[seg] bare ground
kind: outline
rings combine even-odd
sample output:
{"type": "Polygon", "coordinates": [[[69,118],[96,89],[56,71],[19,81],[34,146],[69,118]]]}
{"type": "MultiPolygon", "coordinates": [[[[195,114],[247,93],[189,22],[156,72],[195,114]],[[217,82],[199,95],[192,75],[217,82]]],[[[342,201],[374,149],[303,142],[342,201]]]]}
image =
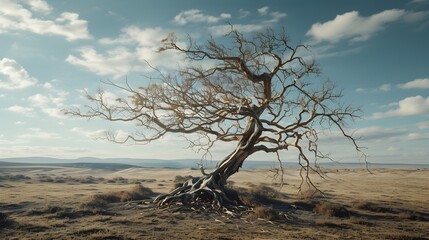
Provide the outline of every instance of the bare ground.
{"type": "Polygon", "coordinates": [[[326,170],[328,178],[324,180],[320,179],[315,182],[325,194],[318,194],[310,200],[297,195],[300,179],[297,170],[288,170],[285,177],[286,183],[280,190],[273,182],[269,170],[241,171],[232,177],[230,185],[239,190],[244,199],[255,206],[249,211],[245,211],[240,215],[222,214],[208,210],[187,208],[176,206],[166,209],[160,209],[151,204],[148,198],[154,195],[149,189],[157,193],[168,192],[175,185],[175,176],[199,176],[199,171],[186,170],[133,168],[118,171],[42,166],[27,167],[0,167],[0,239],[429,239],[429,169],[406,170],[394,169],[374,169],[371,174],[365,170],[357,169],[326,170]]]}

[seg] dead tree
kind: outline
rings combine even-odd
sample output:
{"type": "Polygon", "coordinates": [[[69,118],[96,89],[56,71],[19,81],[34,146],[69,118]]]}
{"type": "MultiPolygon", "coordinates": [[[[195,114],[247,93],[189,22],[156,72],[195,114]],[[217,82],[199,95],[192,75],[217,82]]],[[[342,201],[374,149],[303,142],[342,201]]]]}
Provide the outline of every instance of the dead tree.
{"type": "MultiPolygon", "coordinates": [[[[119,85],[111,82],[109,84],[128,93],[129,97],[118,99],[115,105],[106,104],[102,90],[95,96],[87,95],[93,105],[84,109],[69,110],[69,114],[87,118],[99,118],[111,121],[133,122],[139,130],[124,141],[133,141],[137,143],[147,143],[160,139],[167,134],[181,134],[187,137],[192,147],[207,151],[218,142],[235,142],[236,146],[229,155],[224,158],[213,171],[188,181],[168,194],[159,195],[155,200],[161,207],[177,202],[186,204],[209,203],[216,207],[231,204],[238,204],[225,191],[226,182],[229,177],[239,171],[244,161],[251,155],[258,152],[274,153],[281,164],[279,152],[295,148],[303,182],[311,185],[310,172],[321,173],[317,166],[317,159],[328,157],[318,150],[318,136],[322,130],[334,128],[353,144],[357,151],[361,151],[353,136],[347,133],[345,127],[346,122],[358,117],[358,109],[340,104],[342,95],[330,82],[317,81],[319,71],[306,45],[291,46],[284,31],[278,34],[271,30],[247,36],[233,29],[225,37],[226,43],[221,43],[211,39],[201,46],[189,39],[187,46],[179,46],[173,33],[162,41],[162,46],[158,51],[174,51],[187,57],[188,64],[175,72],[166,74],[160,71],[151,76],[151,84],[137,88],[119,85]]],[[[112,134],[110,140],[117,141],[112,134]]]]}

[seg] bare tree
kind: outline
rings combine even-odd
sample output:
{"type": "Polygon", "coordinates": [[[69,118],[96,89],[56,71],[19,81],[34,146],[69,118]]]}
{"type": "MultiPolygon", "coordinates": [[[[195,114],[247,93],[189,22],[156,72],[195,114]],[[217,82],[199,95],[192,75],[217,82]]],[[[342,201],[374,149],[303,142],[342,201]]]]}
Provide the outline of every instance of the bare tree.
{"type": "MultiPolygon", "coordinates": [[[[130,87],[127,83],[124,87],[111,82],[108,83],[128,93],[128,98],[118,98],[116,104],[107,104],[102,91],[94,96],[88,95],[89,100],[94,104],[84,109],[69,110],[69,114],[90,118],[99,118],[111,121],[134,122],[139,130],[121,142],[132,141],[146,143],[157,140],[170,133],[181,134],[188,137],[191,147],[207,151],[217,142],[235,142],[236,146],[230,154],[221,161],[213,171],[191,180],[169,193],[158,196],[155,200],[161,207],[175,202],[190,203],[208,202],[217,207],[236,203],[225,191],[226,182],[229,177],[239,171],[244,161],[251,155],[258,152],[274,153],[282,166],[279,152],[293,148],[297,150],[303,183],[311,184],[310,172],[321,173],[317,163],[317,158],[327,158],[318,149],[318,136],[322,130],[335,128],[360,151],[354,137],[346,132],[345,123],[357,117],[358,109],[343,105],[339,102],[342,96],[331,83],[317,81],[319,70],[305,45],[291,46],[284,31],[278,34],[271,30],[247,36],[232,28],[231,32],[225,37],[226,43],[221,43],[211,39],[201,46],[189,39],[187,46],[180,46],[173,33],[162,41],[162,46],[158,51],[174,51],[185,56],[190,63],[174,73],[166,74],[156,69],[156,74],[151,76],[151,84],[137,88],[130,87]]],[[[117,141],[112,134],[110,140],[117,141]]]]}

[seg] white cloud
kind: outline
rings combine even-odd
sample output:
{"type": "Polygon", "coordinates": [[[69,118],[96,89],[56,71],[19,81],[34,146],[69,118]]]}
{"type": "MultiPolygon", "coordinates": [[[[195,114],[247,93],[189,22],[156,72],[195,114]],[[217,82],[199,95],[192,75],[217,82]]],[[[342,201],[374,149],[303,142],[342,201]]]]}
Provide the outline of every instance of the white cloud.
{"type": "Polygon", "coordinates": [[[105,139],[108,131],[104,129],[92,130],[93,131],[87,130],[85,130],[81,128],[77,127],[70,129],[71,132],[77,133],[88,138],[95,139],[105,139]]]}
{"type": "Polygon", "coordinates": [[[385,84],[381,85],[378,89],[380,91],[381,91],[385,92],[390,91],[391,87],[391,85],[389,84],[385,84]]]}
{"type": "Polygon", "coordinates": [[[68,93],[66,92],[54,89],[50,89],[48,90],[52,90],[53,94],[49,94],[45,95],[39,93],[28,97],[28,101],[35,107],[39,108],[41,112],[42,112],[52,117],[57,118],[64,118],[66,117],[62,109],[64,106],[64,102],[68,93]]]}
{"type": "Polygon", "coordinates": [[[388,24],[399,20],[410,21],[415,21],[422,17],[422,14],[414,12],[410,12],[400,9],[391,9],[366,17],[360,16],[358,11],[353,11],[338,15],[332,20],[322,23],[319,22],[312,25],[311,29],[307,33],[307,35],[312,37],[317,42],[325,41],[332,42],[336,42],[342,40],[365,41],[372,37],[377,32],[383,29],[388,24]]]}
{"type": "MultiPolygon", "coordinates": [[[[266,26],[261,24],[247,24],[241,25],[243,24],[236,24],[238,25],[233,25],[234,29],[235,29],[243,33],[255,32],[260,31],[266,28],[266,26]]],[[[219,25],[217,26],[212,26],[208,28],[212,35],[215,36],[222,36],[229,33],[231,30],[231,25],[219,25]]]]}
{"type": "Polygon", "coordinates": [[[408,133],[407,139],[410,140],[422,140],[429,139],[429,133],[410,133],[409,135],[408,133]]]}
{"type": "Polygon", "coordinates": [[[429,112],[429,97],[425,98],[421,96],[414,96],[412,97],[408,97],[402,100],[397,103],[397,109],[390,110],[385,112],[377,112],[372,115],[371,118],[377,119],[389,117],[393,117],[408,116],[415,115],[428,114],[429,112]]]}
{"type": "Polygon", "coordinates": [[[47,96],[40,94],[36,94],[29,97],[28,98],[32,104],[39,107],[43,107],[49,104],[52,101],[47,96]]]}
{"type": "Polygon", "coordinates": [[[118,102],[116,101],[119,97],[115,94],[111,92],[107,91],[103,91],[102,97],[103,95],[103,101],[105,105],[109,106],[118,105],[118,102]]]}
{"type": "Polygon", "coordinates": [[[127,132],[122,130],[118,130],[115,134],[115,140],[119,142],[123,142],[124,141],[128,139],[126,138],[128,138],[130,134],[127,132]]]}
{"type": "Polygon", "coordinates": [[[217,17],[203,14],[201,10],[197,9],[191,9],[189,10],[183,11],[179,13],[179,14],[175,16],[173,22],[180,25],[184,25],[188,23],[216,23],[222,20],[225,20],[231,18],[231,14],[225,13],[219,14],[221,15],[217,17]]]}
{"type": "Polygon", "coordinates": [[[0,33],[6,33],[16,31],[26,31],[41,35],[55,35],[65,37],[68,41],[72,41],[80,39],[90,39],[91,37],[87,29],[88,21],[80,19],[78,14],[69,12],[64,12],[60,14],[60,16],[52,20],[47,20],[33,17],[33,12],[48,14],[53,10],[44,0],[27,0],[22,2],[27,5],[23,5],[18,1],[6,0],[2,0],[0,11],[0,33]]]}
{"type": "Polygon", "coordinates": [[[48,5],[45,1],[41,0],[25,0],[26,3],[30,6],[33,11],[42,13],[47,14],[51,13],[52,9],[52,7],[48,5]]]}
{"type": "Polygon", "coordinates": [[[47,82],[43,84],[43,88],[48,89],[48,90],[53,88],[53,85],[51,83],[47,82]]]}
{"type": "MultiPolygon", "coordinates": [[[[125,75],[131,72],[149,72],[153,70],[147,63],[156,68],[176,68],[179,63],[185,63],[184,56],[176,52],[170,51],[156,52],[161,45],[161,40],[167,36],[168,32],[161,28],[148,28],[142,29],[135,26],[132,26],[121,29],[122,33],[117,38],[102,38],[99,42],[104,45],[108,46],[113,45],[113,47],[104,53],[99,53],[91,47],[78,48],[79,56],[69,55],[66,60],[69,63],[80,66],[99,75],[110,75],[116,79],[125,75]]],[[[178,45],[184,45],[184,43],[178,42],[178,45]]]]}
{"type": "Polygon", "coordinates": [[[122,33],[116,38],[103,38],[99,40],[100,43],[106,45],[122,44],[124,45],[137,44],[143,47],[151,47],[160,45],[160,40],[166,37],[169,32],[159,27],[142,29],[136,26],[130,26],[122,29],[121,30],[122,33]]]}
{"type": "Polygon", "coordinates": [[[21,114],[28,115],[32,113],[33,113],[34,109],[32,108],[24,107],[17,105],[13,105],[15,106],[8,107],[7,110],[12,112],[21,114]]]}
{"type": "MultiPolygon", "coordinates": [[[[243,33],[258,32],[270,27],[274,24],[278,22],[283,18],[287,16],[287,14],[282,12],[274,11],[276,12],[270,12],[268,7],[263,7],[257,10],[261,16],[264,16],[265,20],[261,20],[259,24],[235,24],[232,26],[228,24],[219,25],[215,26],[212,26],[208,28],[212,35],[216,37],[221,36],[227,34],[231,31],[231,27],[243,33]]],[[[240,14],[243,18],[246,16],[251,13],[240,9],[240,14]]]]}
{"type": "Polygon", "coordinates": [[[46,107],[41,109],[42,111],[43,112],[54,118],[57,118],[62,119],[66,118],[66,116],[64,112],[61,108],[54,108],[46,107]]]}
{"type": "Polygon", "coordinates": [[[42,131],[40,128],[29,128],[28,131],[28,133],[18,136],[18,138],[25,139],[56,139],[60,137],[60,135],[56,133],[42,131]]]}
{"type": "Polygon", "coordinates": [[[263,16],[268,14],[269,10],[269,7],[267,6],[265,6],[258,9],[259,14],[263,16]]]}
{"type": "Polygon", "coordinates": [[[20,89],[28,87],[33,85],[37,82],[36,78],[29,76],[28,72],[20,65],[13,59],[4,58],[0,60],[0,89],[20,89]]]}
{"type": "Polygon", "coordinates": [[[272,12],[270,13],[271,19],[264,22],[269,23],[274,23],[278,22],[283,18],[287,16],[287,14],[285,13],[280,12],[276,11],[274,12],[272,12]]]}
{"type": "Polygon", "coordinates": [[[417,127],[420,129],[429,129],[429,121],[424,121],[426,122],[421,122],[417,123],[417,127]]]}
{"type": "Polygon", "coordinates": [[[402,88],[403,89],[412,89],[416,88],[421,89],[428,89],[429,87],[429,78],[425,78],[423,79],[416,79],[412,81],[408,82],[407,83],[398,85],[398,87],[402,88]]]}
{"type": "Polygon", "coordinates": [[[244,18],[250,15],[251,13],[252,12],[243,9],[239,9],[239,18],[244,18]]]}
{"type": "Polygon", "coordinates": [[[276,23],[280,21],[283,18],[287,16],[287,14],[285,13],[276,11],[272,12],[268,11],[270,10],[268,6],[264,6],[264,7],[258,9],[258,13],[262,16],[267,16],[271,17],[270,19],[263,21],[266,24],[276,23]]]}
{"type": "Polygon", "coordinates": [[[108,50],[105,54],[99,53],[94,49],[90,47],[84,47],[79,49],[78,50],[79,56],[69,55],[66,59],[67,62],[74,65],[80,66],[86,69],[99,75],[112,75],[116,79],[123,76],[132,71],[138,71],[143,69],[138,66],[138,62],[137,57],[135,53],[131,52],[125,47],[118,47],[108,50]]]}
{"type": "Polygon", "coordinates": [[[389,140],[398,140],[398,137],[400,137],[407,131],[404,129],[395,129],[377,126],[373,126],[371,127],[361,128],[355,131],[353,134],[354,137],[359,138],[364,141],[374,140],[377,142],[389,140]]]}
{"type": "Polygon", "coordinates": [[[429,1],[427,0],[413,0],[409,3],[414,4],[427,4],[429,1]]]}
{"type": "Polygon", "coordinates": [[[355,89],[355,92],[362,93],[372,93],[387,92],[391,90],[392,86],[391,84],[383,84],[379,86],[380,87],[370,89],[364,88],[359,88],[355,89]]]}

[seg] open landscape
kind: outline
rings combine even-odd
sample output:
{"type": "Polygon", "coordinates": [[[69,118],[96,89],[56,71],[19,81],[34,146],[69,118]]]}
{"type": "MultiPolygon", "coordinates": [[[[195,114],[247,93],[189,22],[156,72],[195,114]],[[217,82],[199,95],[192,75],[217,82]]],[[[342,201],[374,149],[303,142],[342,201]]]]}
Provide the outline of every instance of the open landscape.
{"type": "Polygon", "coordinates": [[[311,198],[312,190],[297,194],[301,180],[298,169],[286,169],[285,182],[282,187],[274,179],[270,169],[243,170],[231,177],[228,186],[238,192],[242,200],[250,207],[246,210],[220,213],[202,208],[173,205],[168,208],[158,208],[150,200],[159,193],[166,193],[191,176],[201,176],[200,170],[184,169],[152,168],[134,167],[130,165],[93,163],[64,166],[3,163],[0,169],[0,239],[221,239],[426,239],[429,234],[429,168],[390,169],[384,168],[375,168],[368,171],[363,168],[339,169],[325,169],[326,179],[315,178],[315,183],[324,194],[316,193],[311,198]]]}
{"type": "Polygon", "coordinates": [[[134,1],[0,0],[0,240],[45,239],[84,240],[167,239],[354,239],[429,240],[429,67],[429,0],[381,1],[250,1],[246,0],[188,1],[134,1]]]}

